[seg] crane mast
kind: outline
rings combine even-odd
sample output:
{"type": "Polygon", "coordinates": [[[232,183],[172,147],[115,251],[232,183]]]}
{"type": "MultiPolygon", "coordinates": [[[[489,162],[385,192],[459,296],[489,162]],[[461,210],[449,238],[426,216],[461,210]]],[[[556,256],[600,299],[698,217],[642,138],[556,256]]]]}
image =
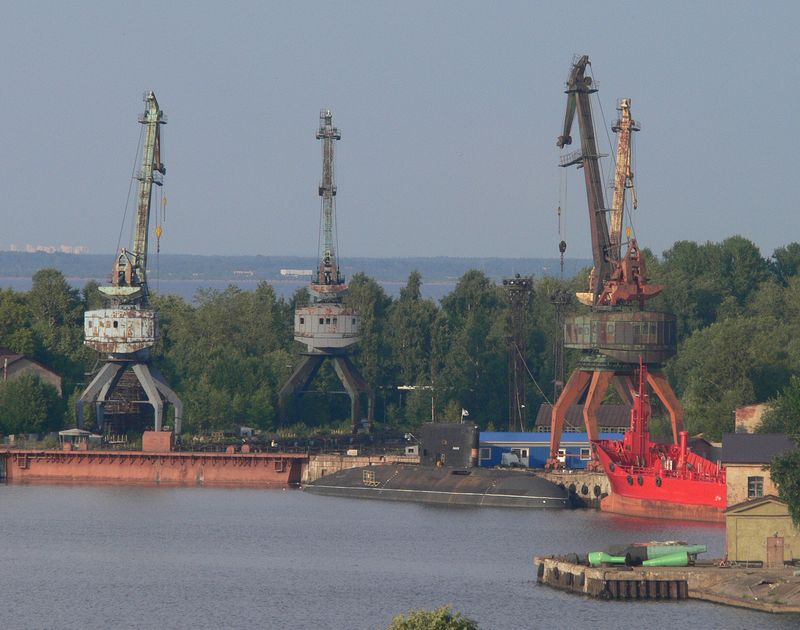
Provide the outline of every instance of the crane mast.
{"type": "Polygon", "coordinates": [[[321,199],[320,238],[319,265],[311,288],[317,301],[333,301],[342,296],[347,288],[343,277],[340,272],[336,255],[335,238],[335,223],[334,200],[336,193],[336,186],[334,180],[334,140],[340,140],[341,136],[338,129],[332,125],[332,112],[326,109],[320,112],[320,125],[316,135],[323,143],[323,162],[322,179],[317,191],[321,199]]]}
{"type": "Polygon", "coordinates": [[[161,187],[166,169],[161,160],[160,126],[166,123],[166,118],[160,109],[155,94],[151,91],[145,94],[145,111],[138,119],[141,124],[145,125],[141,167],[137,176],[139,183],[137,199],[137,211],[133,247],[130,251],[122,249],[116,259],[112,279],[112,287],[103,287],[99,290],[120,302],[136,300],[143,306],[147,304],[148,296],[146,275],[149,225],[153,183],[161,187]]]}

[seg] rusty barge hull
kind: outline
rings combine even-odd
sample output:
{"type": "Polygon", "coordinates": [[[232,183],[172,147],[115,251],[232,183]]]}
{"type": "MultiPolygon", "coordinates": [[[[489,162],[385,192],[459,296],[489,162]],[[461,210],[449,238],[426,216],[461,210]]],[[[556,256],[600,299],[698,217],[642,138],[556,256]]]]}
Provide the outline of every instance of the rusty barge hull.
{"type": "Polygon", "coordinates": [[[300,485],[303,466],[308,459],[306,455],[275,453],[206,453],[168,452],[160,453],[129,451],[76,451],[10,450],[0,454],[3,459],[6,480],[11,483],[47,482],[86,483],[158,484],[192,486],[280,487],[300,485]]]}

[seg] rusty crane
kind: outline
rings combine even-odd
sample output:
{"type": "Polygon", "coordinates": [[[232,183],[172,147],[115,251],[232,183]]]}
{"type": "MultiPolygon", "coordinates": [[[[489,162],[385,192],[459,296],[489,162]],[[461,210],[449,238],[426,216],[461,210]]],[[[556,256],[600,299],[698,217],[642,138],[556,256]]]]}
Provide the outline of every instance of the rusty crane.
{"type": "MultiPolygon", "coordinates": [[[[151,349],[159,338],[158,313],[150,306],[147,279],[148,241],[153,185],[161,186],[166,169],[161,159],[161,126],[167,122],[154,94],[151,90],[144,95],[145,111],[139,118],[143,131],[141,168],[137,176],[138,182],[137,209],[132,250],[123,249],[116,255],[110,286],[98,287],[108,300],[107,308],[85,312],[84,321],[85,345],[106,355],[105,362],[81,395],[76,406],[77,425],[81,427],[84,421],[84,406],[88,403],[94,405],[97,427],[103,430],[105,406],[112,401],[119,408],[135,414],[141,401],[137,382],[153,409],[155,431],[162,431],[165,402],[173,405],[175,414],[175,434],[181,433],[182,403],[151,360],[151,349]]],[[[160,237],[159,225],[155,234],[160,237]]]]}
{"type": "Polygon", "coordinates": [[[648,382],[669,413],[675,442],[683,426],[683,412],[677,397],[660,369],[663,362],[674,353],[676,341],[675,317],[669,314],[644,310],[644,303],[662,291],[662,286],[648,283],[644,257],[635,239],[626,234],[627,243],[623,243],[622,230],[626,191],[632,189],[633,175],[631,167],[631,133],[639,128],[631,116],[629,99],[620,100],[620,116],[613,128],[618,134],[618,141],[612,207],[606,208],[599,163],[601,156],[598,151],[590,99],[598,88],[586,71],[590,64],[588,56],[583,55],[574,62],[566,85],[567,105],[562,135],[558,138],[557,146],[563,148],[572,142],[571,129],[577,113],[581,142],[580,150],[564,156],[560,165],[564,167],[575,165],[584,170],[594,268],[589,277],[589,291],[577,294],[578,301],[591,307],[590,313],[566,317],[564,329],[565,346],[581,350],[581,358],[552,409],[549,467],[559,467],[558,452],[567,409],[580,399],[584,399],[583,414],[589,440],[599,439],[597,417],[598,409],[608,388],[612,383],[623,400],[630,403],[635,395],[632,377],[640,358],[649,366],[648,382]],[[611,227],[606,217],[611,214],[611,227]]]}

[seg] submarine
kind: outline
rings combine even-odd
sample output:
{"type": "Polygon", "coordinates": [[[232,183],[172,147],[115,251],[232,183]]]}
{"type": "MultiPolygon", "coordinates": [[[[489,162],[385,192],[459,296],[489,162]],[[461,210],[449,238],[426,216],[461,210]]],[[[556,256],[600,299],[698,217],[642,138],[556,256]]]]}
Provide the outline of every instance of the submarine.
{"type": "Polygon", "coordinates": [[[479,431],[477,426],[471,424],[441,423],[425,423],[420,430],[420,464],[382,464],[341,470],[305,485],[304,490],[313,494],[354,498],[417,502],[431,504],[480,507],[501,507],[562,509],[575,507],[574,498],[567,489],[524,469],[482,468],[477,465],[479,431]]]}

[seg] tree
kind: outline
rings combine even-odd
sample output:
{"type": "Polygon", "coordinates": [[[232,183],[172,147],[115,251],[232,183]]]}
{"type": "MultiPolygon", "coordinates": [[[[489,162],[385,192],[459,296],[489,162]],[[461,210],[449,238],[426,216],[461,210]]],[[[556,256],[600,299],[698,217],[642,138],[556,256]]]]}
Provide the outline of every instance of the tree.
{"type": "Polygon", "coordinates": [[[351,277],[348,293],[345,299],[345,305],[355,309],[361,316],[361,330],[360,341],[355,347],[353,356],[369,386],[375,388],[385,381],[385,376],[389,370],[386,359],[389,353],[384,332],[386,317],[392,302],[391,298],[387,296],[382,286],[373,279],[362,273],[356,273],[351,277]]]}
{"type": "Polygon", "coordinates": [[[770,402],[769,407],[765,412],[761,423],[758,428],[759,433],[779,433],[796,434],[800,439],[800,376],[795,375],[790,378],[789,384],[770,402]]]}
{"type": "Polygon", "coordinates": [[[787,502],[789,511],[796,526],[800,526],[800,443],[798,443],[798,450],[775,457],[769,466],[771,478],[777,485],[780,498],[787,502]]]}
{"type": "Polygon", "coordinates": [[[437,407],[442,408],[451,402],[468,409],[477,422],[486,422],[492,419],[505,418],[507,406],[507,308],[502,288],[494,284],[480,271],[472,270],[464,274],[453,291],[442,299],[442,319],[437,322],[433,344],[436,352],[444,355],[432,357],[437,368],[434,374],[434,386],[437,392],[437,407]]]}
{"type": "Polygon", "coordinates": [[[394,618],[387,630],[478,630],[478,625],[474,620],[452,611],[450,606],[443,606],[434,610],[413,610],[405,615],[400,615],[394,618]]]}
{"type": "Polygon", "coordinates": [[[421,299],[421,275],[415,271],[410,274],[406,287],[401,290],[399,300],[392,303],[389,309],[386,330],[386,336],[391,356],[390,360],[397,373],[393,376],[399,380],[399,384],[415,385],[430,384],[431,378],[431,365],[430,361],[433,323],[437,314],[436,305],[430,300],[421,299]]]}
{"type": "Polygon", "coordinates": [[[42,382],[36,374],[24,373],[17,378],[0,384],[0,433],[8,434],[27,433],[38,433],[48,428],[57,428],[61,426],[60,421],[63,416],[63,409],[56,390],[53,386],[42,382]]]}
{"type": "Polygon", "coordinates": [[[786,286],[790,278],[797,276],[800,272],[800,243],[794,242],[784,247],[777,248],[774,252],[772,257],[771,266],[773,273],[778,280],[786,286]]]}

